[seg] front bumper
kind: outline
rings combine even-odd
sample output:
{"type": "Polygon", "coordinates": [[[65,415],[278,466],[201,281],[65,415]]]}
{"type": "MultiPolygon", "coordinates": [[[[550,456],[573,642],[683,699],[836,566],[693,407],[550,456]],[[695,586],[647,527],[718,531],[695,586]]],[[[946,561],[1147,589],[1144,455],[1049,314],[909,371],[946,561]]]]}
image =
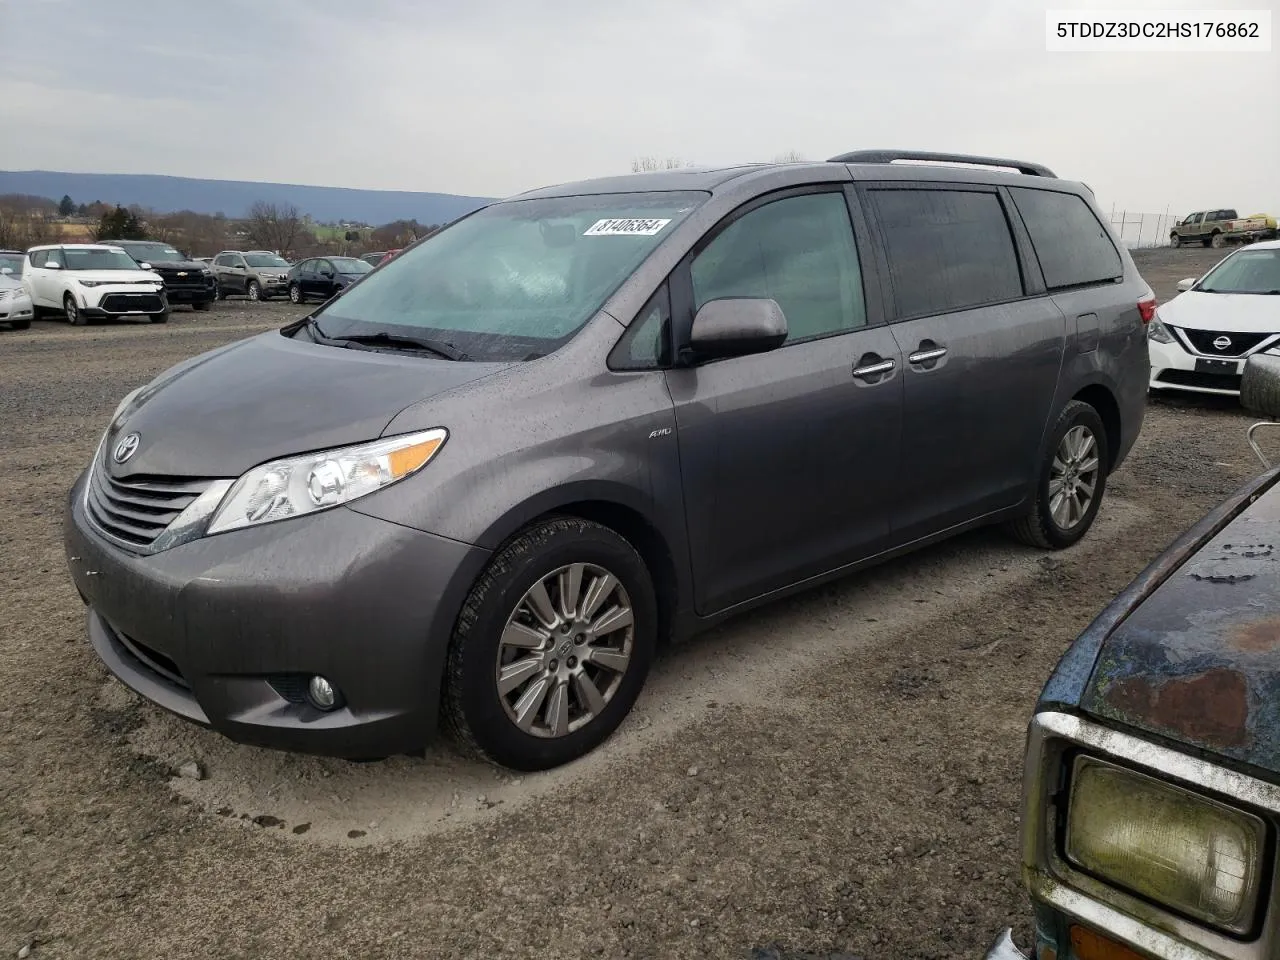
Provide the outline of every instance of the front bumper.
{"type": "Polygon", "coordinates": [[[80,292],[81,312],[88,317],[99,318],[153,315],[168,311],[169,307],[164,289],[122,285],[109,287],[85,289],[80,292]]]}
{"type": "Polygon", "coordinates": [[[265,296],[287,295],[288,285],[287,278],[276,279],[264,279],[260,280],[262,294],[265,296]]]}
{"type": "Polygon", "coordinates": [[[1187,391],[1196,393],[1235,396],[1239,395],[1245,358],[1229,358],[1230,369],[1208,372],[1197,369],[1197,360],[1215,359],[1198,356],[1187,351],[1180,342],[1163,343],[1148,339],[1148,347],[1150,359],[1150,389],[1162,391],[1187,391]]]}
{"type": "Polygon", "coordinates": [[[8,323],[17,320],[31,320],[34,315],[32,300],[26,295],[16,298],[7,298],[0,301],[0,323],[8,323]]]}
{"type": "Polygon", "coordinates": [[[339,508],[305,517],[200,539],[148,556],[136,556],[107,543],[84,513],[84,475],[73,488],[65,514],[64,541],[71,575],[88,608],[89,639],[105,665],[121,682],[165,709],[241,742],[331,756],[369,758],[420,750],[435,732],[444,656],[462,600],[489,555],[481,549],[339,508]],[[298,678],[320,673],[340,690],[345,704],[325,713],[305,703],[298,678]]]}
{"type": "Polygon", "coordinates": [[[171,304],[196,304],[213,302],[216,298],[216,287],[212,285],[199,287],[191,286],[180,287],[176,286],[172,287],[166,286],[166,297],[171,304]]]}

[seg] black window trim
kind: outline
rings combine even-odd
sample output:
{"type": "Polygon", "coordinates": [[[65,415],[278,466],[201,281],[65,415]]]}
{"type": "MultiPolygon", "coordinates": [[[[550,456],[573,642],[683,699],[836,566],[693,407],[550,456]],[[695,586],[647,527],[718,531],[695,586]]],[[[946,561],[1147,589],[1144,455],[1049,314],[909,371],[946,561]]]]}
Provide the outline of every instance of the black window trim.
{"type": "Polygon", "coordinates": [[[874,238],[878,269],[884,280],[883,284],[886,315],[892,325],[928,317],[936,317],[1034,300],[1048,296],[1040,269],[1024,225],[1004,187],[1000,185],[953,181],[908,180],[904,181],[860,181],[856,186],[874,238]],[[886,244],[870,193],[878,190],[907,190],[937,192],[985,193],[994,195],[1001,206],[1013,245],[1023,289],[1021,296],[966,305],[945,310],[910,314],[899,314],[888,261],[886,244]]]}
{"type": "Polygon", "coordinates": [[[1123,254],[1108,229],[1090,203],[1083,197],[1073,191],[1031,186],[1018,185],[1018,189],[1035,190],[1046,193],[1052,193],[1074,197],[1080,201],[1102,230],[1102,234],[1115,252],[1120,270],[1119,274],[1111,278],[1061,285],[1049,287],[1043,275],[1043,268],[1039,260],[1039,253],[1035,248],[1013,193],[1009,193],[1009,205],[1019,226],[1027,238],[1027,247],[1041,279],[1041,284],[1048,294],[1062,293],[1107,286],[1112,286],[1123,283],[1127,272],[1123,254]]]}
{"type": "Polygon", "coordinates": [[[696,365],[688,346],[694,314],[695,299],[692,284],[691,265],[694,259],[736,220],[768,204],[793,197],[829,193],[842,195],[853,235],[861,275],[866,322],[863,326],[786,343],[776,349],[799,346],[850,334],[885,325],[884,301],[865,216],[852,185],[845,181],[826,181],[818,183],[789,186],[758,195],[742,203],[708,228],[674,268],[665,281],[669,286],[673,345],[673,368],[696,365]]]}

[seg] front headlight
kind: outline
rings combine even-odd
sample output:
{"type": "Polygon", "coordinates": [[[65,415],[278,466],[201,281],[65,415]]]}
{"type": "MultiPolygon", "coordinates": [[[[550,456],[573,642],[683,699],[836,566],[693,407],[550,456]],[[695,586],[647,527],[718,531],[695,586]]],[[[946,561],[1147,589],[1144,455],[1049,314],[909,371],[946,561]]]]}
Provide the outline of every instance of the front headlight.
{"type": "Polygon", "coordinates": [[[1238,934],[1246,933],[1253,924],[1262,875],[1262,859],[1266,841],[1266,825],[1259,817],[1154,778],[1088,757],[1079,757],[1074,764],[1065,844],[1067,859],[1086,872],[1202,922],[1238,934]]]}
{"type": "Polygon", "coordinates": [[[302,515],[344,504],[410,476],[425,466],[445,442],[448,434],[443,427],[369,443],[274,461],[253,468],[235,482],[206,531],[210,535],[244,527],[302,515]]]}
{"type": "Polygon", "coordinates": [[[87,280],[76,278],[76,282],[82,286],[88,288],[90,288],[108,285],[114,281],[96,280],[87,280]]]}
{"type": "Polygon", "coordinates": [[[1163,344],[1174,343],[1175,339],[1169,330],[1157,315],[1151,321],[1147,326],[1147,334],[1149,339],[1163,344]]]}

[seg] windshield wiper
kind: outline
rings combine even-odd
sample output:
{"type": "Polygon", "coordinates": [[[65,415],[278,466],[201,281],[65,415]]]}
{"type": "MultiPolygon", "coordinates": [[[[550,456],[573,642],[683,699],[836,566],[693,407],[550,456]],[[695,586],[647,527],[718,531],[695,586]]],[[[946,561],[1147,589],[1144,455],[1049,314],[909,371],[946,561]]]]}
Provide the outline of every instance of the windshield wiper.
{"type": "Polygon", "coordinates": [[[448,342],[429,338],[392,334],[383,331],[372,334],[359,334],[331,337],[330,340],[362,345],[415,348],[428,351],[453,361],[461,361],[469,359],[467,355],[448,342]]]}

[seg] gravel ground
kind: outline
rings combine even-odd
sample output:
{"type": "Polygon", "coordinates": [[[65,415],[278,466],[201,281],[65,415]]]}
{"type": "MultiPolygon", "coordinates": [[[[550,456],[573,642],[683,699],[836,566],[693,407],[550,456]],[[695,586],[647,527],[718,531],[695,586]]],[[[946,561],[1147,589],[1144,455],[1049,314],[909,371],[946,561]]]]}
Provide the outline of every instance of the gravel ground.
{"type": "MultiPolygon", "coordinates": [[[[562,770],[518,779],[435,748],[424,758],[355,765],[240,747],[169,718],[109,680],[84,641],[83,609],[66,574],[58,535],[63,499],[120,395],[185,356],[299,316],[289,304],[229,301],[204,314],[179,310],[166,327],[124,324],[83,329],[42,321],[26,332],[0,334],[0,638],[0,956],[29,947],[32,958],[327,956],[773,957],[840,953],[866,958],[975,958],[1007,922],[1027,941],[1027,904],[1018,879],[1016,839],[1023,732],[1035,695],[1064,648],[1118,590],[1177,534],[1258,469],[1244,441],[1247,418],[1233,402],[1154,401],[1137,449],[1112,481],[1096,528],[1077,548],[1051,556],[1012,545],[994,532],[978,532],[739,619],[662,656],[634,716],[596,755],[562,770]]],[[[1161,298],[1218,258],[1217,250],[1147,253],[1139,264],[1161,298]]]]}

